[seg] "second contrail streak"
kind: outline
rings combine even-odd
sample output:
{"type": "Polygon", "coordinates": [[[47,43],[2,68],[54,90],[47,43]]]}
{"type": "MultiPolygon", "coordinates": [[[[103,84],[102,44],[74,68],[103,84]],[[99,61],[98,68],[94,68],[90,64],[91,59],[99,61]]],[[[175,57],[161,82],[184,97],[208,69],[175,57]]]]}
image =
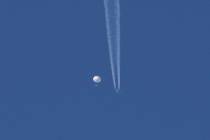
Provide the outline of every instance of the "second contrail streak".
{"type": "Polygon", "coordinates": [[[104,0],[105,12],[106,23],[107,35],[109,50],[110,61],[111,67],[112,76],[114,88],[117,93],[120,89],[120,1],[118,0],[104,0]]]}

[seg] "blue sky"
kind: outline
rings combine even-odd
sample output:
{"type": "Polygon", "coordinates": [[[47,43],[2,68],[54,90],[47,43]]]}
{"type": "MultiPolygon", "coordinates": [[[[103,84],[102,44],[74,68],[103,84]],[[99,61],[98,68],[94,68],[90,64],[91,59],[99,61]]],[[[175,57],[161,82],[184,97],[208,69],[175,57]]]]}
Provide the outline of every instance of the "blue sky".
{"type": "Polygon", "coordinates": [[[28,140],[44,140],[48,139],[55,140],[70,140],[96,139],[102,140],[113,139],[141,139],[152,140],[156,139],[167,140],[184,140],[188,139],[195,140],[208,140],[210,136],[210,114],[209,110],[210,76],[210,52],[209,43],[210,12],[209,1],[204,0],[184,1],[158,1],[153,0],[147,1],[121,1],[121,82],[121,91],[119,95],[114,92],[112,83],[107,44],[103,1],[68,0],[43,0],[21,0],[17,1],[11,0],[2,0],[0,4],[0,108],[0,139],[9,140],[17,139],[28,140]],[[91,81],[94,74],[98,74],[103,78],[103,82],[97,86],[91,81]]]}

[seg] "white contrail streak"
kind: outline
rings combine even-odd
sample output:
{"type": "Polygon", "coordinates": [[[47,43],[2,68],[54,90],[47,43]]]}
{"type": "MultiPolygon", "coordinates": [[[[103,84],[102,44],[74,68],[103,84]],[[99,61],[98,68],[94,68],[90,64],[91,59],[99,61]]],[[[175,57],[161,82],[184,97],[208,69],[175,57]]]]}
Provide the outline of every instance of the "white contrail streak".
{"type": "Polygon", "coordinates": [[[107,35],[109,50],[110,61],[111,67],[112,76],[114,88],[117,93],[120,89],[120,0],[104,0],[105,14],[106,23],[107,35]]]}

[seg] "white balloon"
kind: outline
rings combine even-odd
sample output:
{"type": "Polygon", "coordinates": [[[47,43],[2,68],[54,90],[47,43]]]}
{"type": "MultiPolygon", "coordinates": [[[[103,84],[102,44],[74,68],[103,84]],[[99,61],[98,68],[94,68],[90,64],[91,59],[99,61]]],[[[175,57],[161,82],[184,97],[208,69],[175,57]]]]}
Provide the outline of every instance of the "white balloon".
{"type": "Polygon", "coordinates": [[[98,83],[100,83],[102,80],[100,76],[96,75],[93,77],[93,82],[98,83]]]}

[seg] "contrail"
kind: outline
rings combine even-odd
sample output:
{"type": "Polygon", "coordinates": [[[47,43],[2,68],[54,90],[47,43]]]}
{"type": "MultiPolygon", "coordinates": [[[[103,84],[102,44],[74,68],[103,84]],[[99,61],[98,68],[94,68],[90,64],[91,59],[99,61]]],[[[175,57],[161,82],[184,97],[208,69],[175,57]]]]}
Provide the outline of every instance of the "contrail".
{"type": "Polygon", "coordinates": [[[106,23],[107,35],[109,51],[110,61],[112,76],[114,88],[116,92],[119,92],[120,88],[120,0],[104,0],[105,14],[106,23]]]}

